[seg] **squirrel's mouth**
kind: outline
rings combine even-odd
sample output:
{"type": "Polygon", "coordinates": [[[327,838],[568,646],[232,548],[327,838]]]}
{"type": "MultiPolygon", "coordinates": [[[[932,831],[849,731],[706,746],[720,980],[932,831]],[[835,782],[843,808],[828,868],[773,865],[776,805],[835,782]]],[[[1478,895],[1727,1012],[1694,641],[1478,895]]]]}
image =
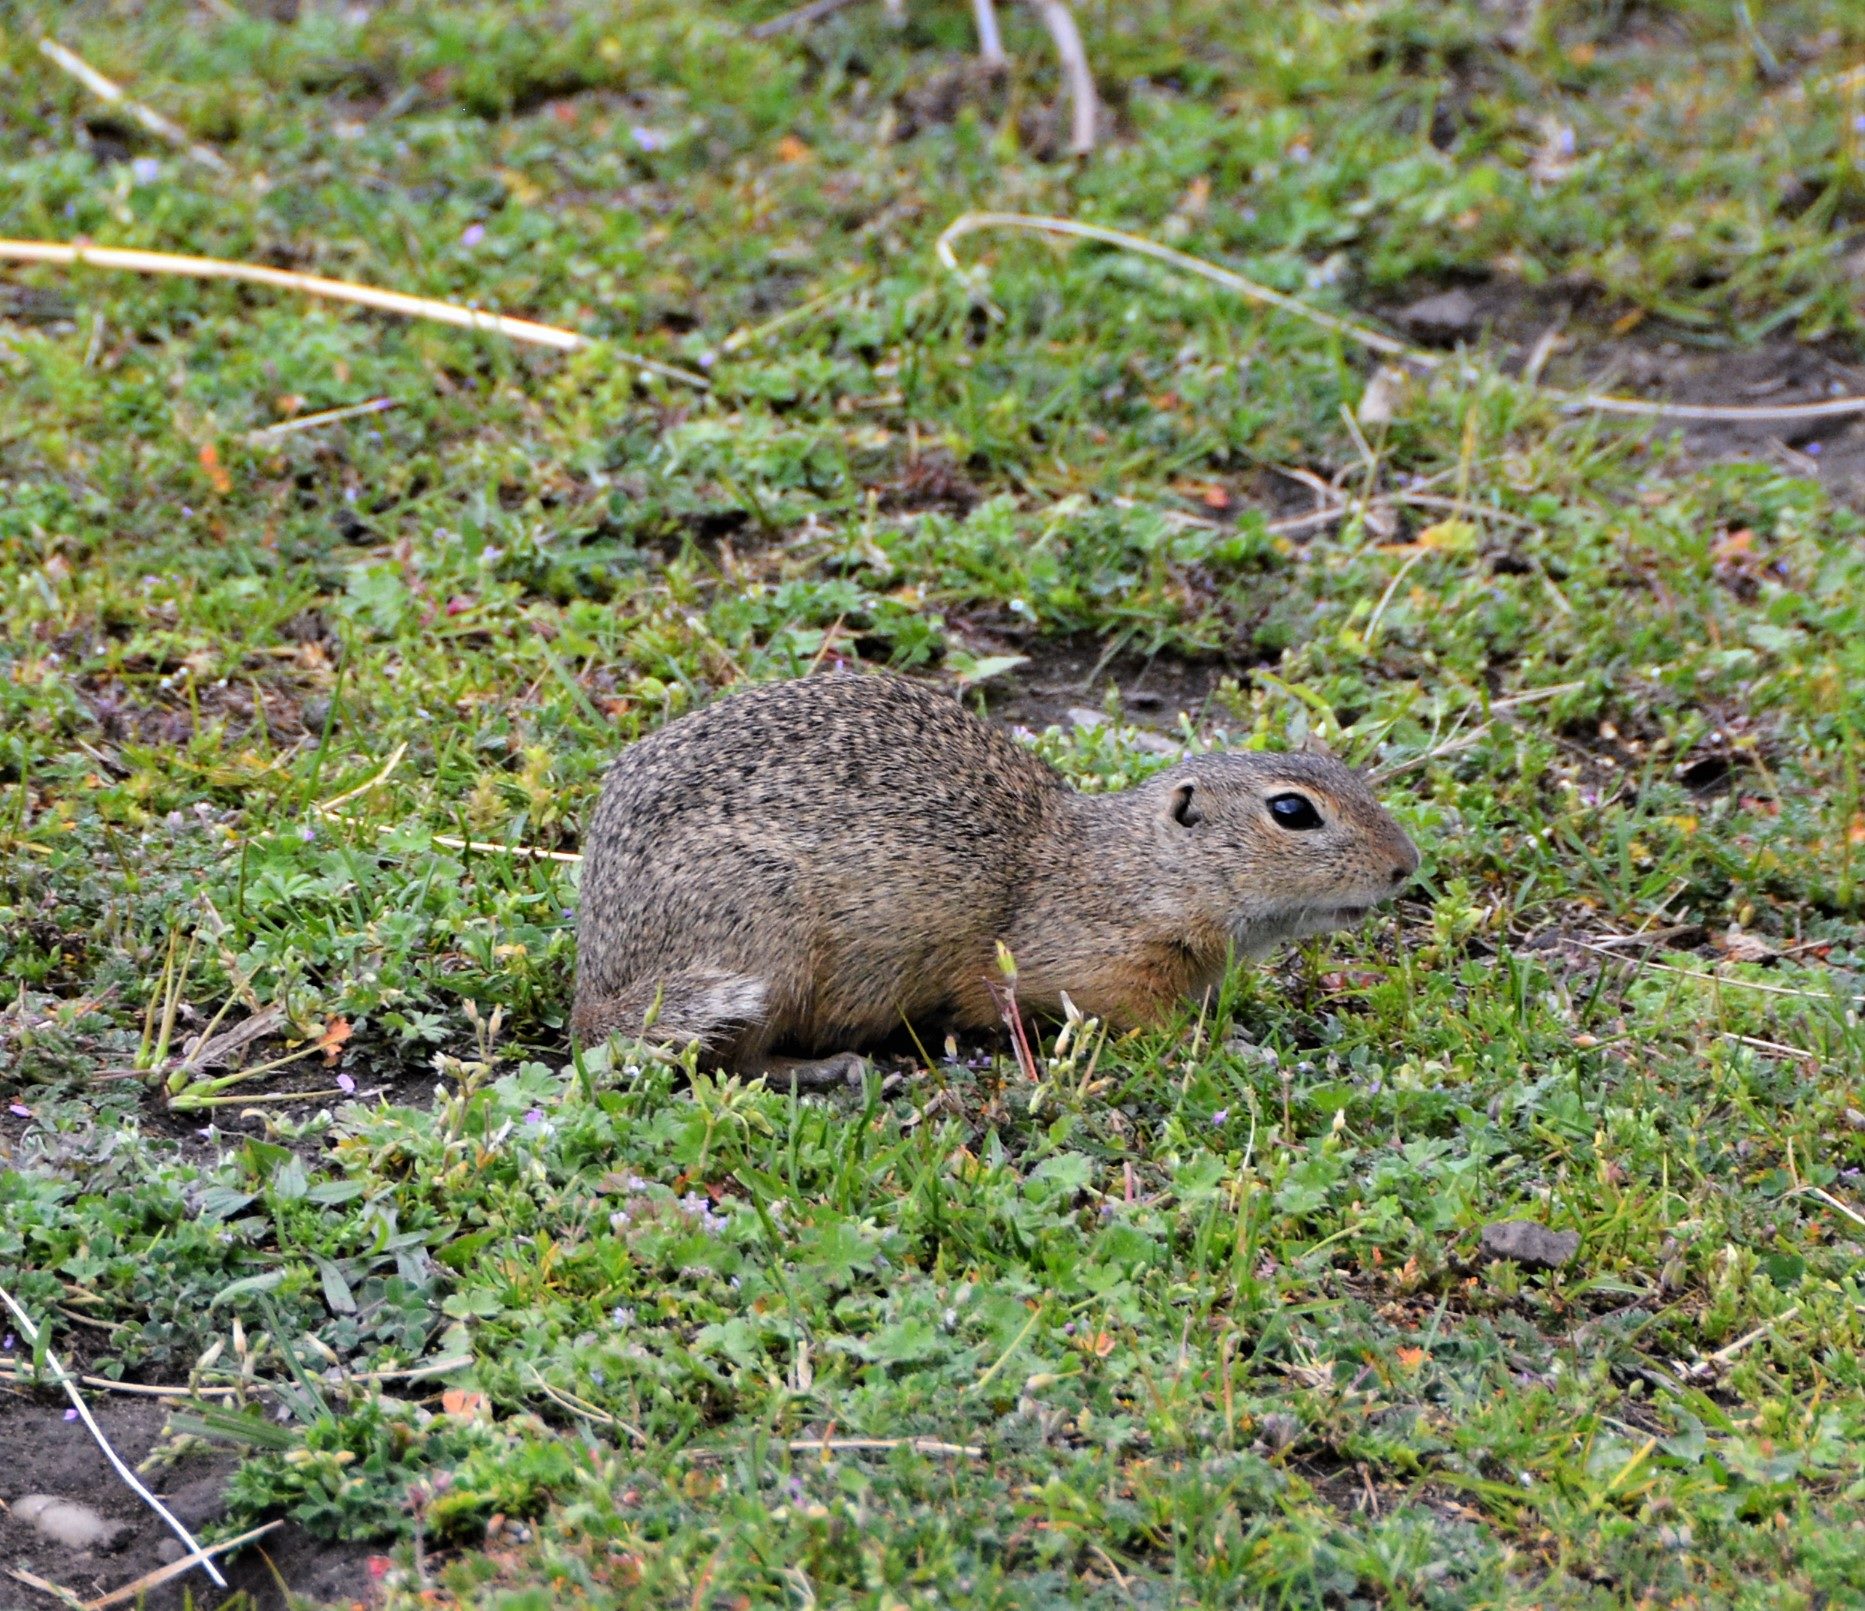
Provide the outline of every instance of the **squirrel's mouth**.
{"type": "Polygon", "coordinates": [[[1374,907],[1371,902],[1337,906],[1311,906],[1286,912],[1274,918],[1243,922],[1236,926],[1235,940],[1244,956],[1260,956],[1280,943],[1307,938],[1358,925],[1370,915],[1374,907]]]}

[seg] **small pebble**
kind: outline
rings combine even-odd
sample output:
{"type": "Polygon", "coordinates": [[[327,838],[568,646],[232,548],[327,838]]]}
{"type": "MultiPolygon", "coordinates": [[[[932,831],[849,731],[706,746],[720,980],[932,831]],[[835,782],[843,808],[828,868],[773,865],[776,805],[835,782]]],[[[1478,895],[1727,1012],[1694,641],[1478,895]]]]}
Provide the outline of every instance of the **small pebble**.
{"type": "Polygon", "coordinates": [[[1581,1237],[1574,1231],[1557,1231],[1532,1221],[1511,1220],[1491,1223],[1482,1228],[1481,1239],[1483,1252],[1492,1260],[1511,1260],[1526,1269],[1549,1270],[1560,1268],[1570,1262],[1580,1249],[1581,1237]]]}
{"type": "Polygon", "coordinates": [[[126,1530],[123,1524],[107,1520],[89,1507],[78,1502],[45,1494],[28,1494],[13,1504],[13,1514],[53,1541],[73,1550],[110,1550],[120,1541],[126,1530]]]}
{"type": "Polygon", "coordinates": [[[1479,310],[1471,294],[1461,289],[1453,289],[1415,301],[1399,313],[1398,318],[1420,337],[1445,341],[1452,340],[1471,331],[1479,320],[1479,310]]]}

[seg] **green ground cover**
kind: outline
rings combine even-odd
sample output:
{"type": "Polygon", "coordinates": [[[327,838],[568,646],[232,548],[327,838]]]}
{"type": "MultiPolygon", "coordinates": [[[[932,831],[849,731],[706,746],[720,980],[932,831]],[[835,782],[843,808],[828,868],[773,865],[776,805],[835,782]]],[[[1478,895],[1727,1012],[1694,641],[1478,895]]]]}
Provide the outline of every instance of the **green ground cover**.
{"type": "MultiPolygon", "coordinates": [[[[350,1574],[343,1604],[1833,1606],[1865,1604],[1865,932],[1865,434],[1845,419],[1673,437],[1559,406],[1520,378],[1527,352],[1558,326],[1547,377],[1757,404],[1847,388],[1865,309],[1865,17],[1845,0],[1770,5],[1103,0],[1079,11],[1107,109],[1102,148],[1071,163],[1048,40],[1029,11],[1006,9],[1009,81],[977,75],[968,6],[911,0],[904,29],[867,4],[768,41],[747,37],[771,5],[87,1],[0,6],[0,235],[245,258],[548,320],[706,375],[709,390],[639,375],[608,346],[573,356],[225,284],[0,267],[0,1281],[95,1375],[239,1388],[172,1436],[246,1451],[218,1532],[280,1514],[350,1574]],[[1090,788],[1162,765],[1158,737],[1278,748],[1314,738],[1369,768],[1426,855],[1421,885],[1392,914],[1254,970],[1159,1034],[1045,1045],[1039,1084],[989,1045],[882,1061],[902,1079],[830,1101],[568,1054],[574,863],[579,820],[618,745],[726,688],[835,660],[960,680],[1090,788]],[[932,252],[953,217],[988,206],[1134,229],[1400,335],[1419,297],[1464,286],[1474,363],[1418,378],[1358,423],[1373,361],[1342,338],[1107,248],[973,236],[963,283],[932,252]],[[222,154],[224,177],[107,111],[35,48],[44,28],[222,154]],[[1509,1218],[1578,1232],[1579,1252],[1553,1272],[1483,1259],[1483,1226],[1509,1218]],[[176,1067],[185,1041],[269,1014],[270,1031],[213,1068],[176,1067]],[[272,426],[377,398],[394,406],[299,432],[272,426]],[[1301,528],[1317,477],[1351,508],[1301,528]]],[[[0,1381],[0,1436],[23,1415],[52,1397],[0,1381]]]]}

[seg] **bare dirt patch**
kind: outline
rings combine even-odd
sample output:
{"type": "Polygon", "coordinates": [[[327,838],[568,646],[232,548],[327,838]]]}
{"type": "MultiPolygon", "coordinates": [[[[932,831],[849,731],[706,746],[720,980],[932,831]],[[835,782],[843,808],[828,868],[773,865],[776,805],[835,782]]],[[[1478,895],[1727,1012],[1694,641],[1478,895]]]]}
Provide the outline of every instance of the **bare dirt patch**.
{"type": "Polygon", "coordinates": [[[915,511],[934,510],[960,516],[967,514],[985,498],[985,491],[968,477],[950,454],[941,449],[931,449],[904,460],[894,478],[881,484],[878,489],[881,507],[889,511],[915,511]]]}
{"type": "MultiPolygon", "coordinates": [[[[1536,288],[1499,280],[1415,289],[1376,310],[1396,329],[1423,345],[1442,348],[1483,345],[1517,368],[1552,331],[1557,345],[1541,376],[1548,384],[1583,391],[1608,391],[1670,402],[1765,407],[1865,393],[1865,350],[1837,338],[1814,344],[1774,336],[1745,349],[1714,345],[1653,320],[1615,334],[1610,311],[1585,289],[1560,286],[1536,288]]],[[[1621,429],[1679,436],[1686,459],[1692,463],[1766,462],[1818,481],[1840,502],[1865,511],[1865,419],[1864,415],[1850,419],[1726,421],[1622,420],[1621,429]]]]}
{"type": "Polygon", "coordinates": [[[1218,692],[1223,681],[1243,677],[1243,669],[1222,661],[1192,661],[1166,656],[1106,655],[1105,646],[1090,638],[1025,644],[1017,650],[1029,658],[1004,684],[987,691],[987,706],[998,719],[1021,726],[1072,725],[1072,710],[1102,710],[1110,686],[1118,694],[1123,721],[1160,732],[1176,731],[1181,713],[1190,716],[1196,726],[1222,711],[1218,692]]]}
{"type": "MultiPolygon", "coordinates": [[[[64,1420],[65,1399],[48,1394],[0,1387],[0,1448],[6,1456],[0,1474],[0,1568],[22,1569],[89,1599],[133,1581],[175,1556],[172,1533],[121,1481],[82,1425],[64,1420]],[[22,1497],[35,1492],[77,1500],[122,1529],[108,1551],[74,1549],[51,1541],[10,1509],[22,1497]]],[[[287,1611],[286,1592],[302,1601],[366,1606],[377,1603],[368,1562],[374,1547],[316,1540],[289,1523],[221,1568],[230,1585],[223,1594],[199,1571],[169,1582],[137,1602],[149,1611],[177,1611],[190,1602],[202,1611],[229,1603],[242,1590],[260,1611],[287,1611]]],[[[191,1531],[211,1526],[223,1515],[223,1489],[238,1460],[232,1453],[188,1457],[169,1470],[143,1478],[191,1531]]],[[[161,1401],[97,1395],[87,1401],[116,1450],[134,1469],[160,1439],[168,1411],[161,1401]]],[[[0,1605],[27,1607],[31,1591],[10,1576],[0,1579],[0,1605]]]]}
{"type": "Polygon", "coordinates": [[[966,108],[975,108],[986,118],[998,116],[1007,102],[1007,75],[991,73],[971,57],[954,60],[900,91],[892,103],[894,118],[890,137],[896,141],[906,141],[925,129],[951,125],[966,108]]]}

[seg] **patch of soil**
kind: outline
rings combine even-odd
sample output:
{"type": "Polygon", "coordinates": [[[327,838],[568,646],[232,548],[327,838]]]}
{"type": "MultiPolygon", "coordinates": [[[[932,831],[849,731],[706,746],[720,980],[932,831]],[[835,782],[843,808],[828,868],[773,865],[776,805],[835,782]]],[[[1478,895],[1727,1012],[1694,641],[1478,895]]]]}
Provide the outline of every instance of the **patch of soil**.
{"type": "MultiPolygon", "coordinates": [[[[1521,365],[1547,333],[1558,329],[1560,345],[1541,377],[1550,385],[1585,391],[1611,392],[1673,402],[1770,406],[1865,393],[1865,352],[1843,340],[1809,344],[1778,336],[1742,349],[1699,345],[1655,320],[1618,335],[1609,328],[1609,313],[1585,287],[1528,287],[1512,280],[1418,287],[1376,310],[1381,317],[1421,345],[1443,348],[1484,344],[1521,365]]],[[[1821,420],[1685,421],[1620,419],[1625,428],[1678,435],[1689,463],[1765,462],[1820,482],[1836,500],[1865,511],[1865,419],[1865,415],[1821,420]]]]}
{"type": "MultiPolygon", "coordinates": [[[[1557,382],[1565,368],[1584,372],[1573,383],[1681,402],[1770,406],[1865,392],[1865,356],[1836,342],[1808,346],[1782,337],[1742,351],[1689,346],[1657,329],[1640,329],[1624,337],[1582,346],[1574,359],[1552,365],[1557,382]]],[[[1655,422],[1660,432],[1681,428],[1686,456],[1698,463],[1756,460],[1786,464],[1800,474],[1820,480],[1837,499],[1865,508],[1865,416],[1812,421],[1702,422],[1655,422]]]]}
{"type": "Polygon", "coordinates": [[[1022,644],[1017,649],[1029,659],[1008,678],[985,689],[987,709],[1001,721],[1033,728],[1072,725],[1071,711],[1084,708],[1100,709],[1110,685],[1117,691],[1125,719],[1133,725],[1163,732],[1177,730],[1179,714],[1188,714],[1198,726],[1218,708],[1214,703],[1223,680],[1242,676],[1240,668],[1220,661],[1192,662],[1162,655],[1151,657],[1128,654],[1106,657],[1104,646],[1092,638],[1022,644]]]}
{"type": "MultiPolygon", "coordinates": [[[[7,1454],[0,1476],[0,1497],[10,1506],[27,1494],[42,1493],[81,1502],[123,1529],[108,1551],[78,1550],[53,1542],[8,1509],[0,1510],[0,1566],[26,1570],[88,1599],[134,1581],[177,1554],[172,1532],[122,1483],[82,1424],[64,1421],[65,1400],[42,1393],[0,1387],[0,1447],[7,1454]]],[[[240,1603],[266,1611],[287,1611],[286,1593],[320,1604],[364,1607],[378,1603],[367,1562],[377,1547],[316,1540],[289,1523],[221,1567],[230,1587],[221,1592],[198,1570],[160,1586],[136,1603],[150,1611],[178,1611],[189,1601],[202,1611],[228,1604],[242,1591],[250,1598],[240,1603]]],[[[238,1461],[233,1453],[193,1456],[143,1479],[189,1529],[197,1532],[221,1519],[222,1491],[238,1461]]],[[[160,1439],[168,1411],[162,1401],[97,1393],[86,1400],[113,1447],[133,1470],[160,1439]]],[[[26,1587],[9,1576],[0,1581],[0,1604],[26,1606],[26,1587]]]]}
{"type": "Polygon", "coordinates": [[[895,477],[879,487],[880,508],[890,511],[917,511],[934,510],[960,516],[968,513],[984,500],[984,491],[968,477],[950,454],[941,449],[930,449],[904,461],[895,477]]]}
{"type": "Polygon", "coordinates": [[[78,692],[106,740],[161,747],[184,745],[199,733],[222,724],[229,741],[240,741],[259,727],[275,738],[292,739],[306,735],[306,703],[296,691],[254,680],[221,679],[195,687],[192,704],[186,686],[162,689],[153,676],[132,678],[98,675],[78,678],[78,692]]]}
{"type": "MultiPolygon", "coordinates": [[[[299,1119],[355,1101],[371,1106],[378,1102],[420,1109],[432,1106],[437,1077],[428,1061],[434,1048],[427,1048],[417,1057],[406,1056],[379,1036],[364,1035],[347,1047],[336,1065],[314,1057],[268,1074],[251,1088],[269,1093],[330,1093],[341,1075],[354,1083],[354,1093],[313,1095],[286,1110],[299,1119]]],[[[199,1164],[218,1158],[242,1136],[275,1140],[261,1111],[236,1104],[200,1111],[172,1108],[161,1094],[145,1093],[137,1117],[143,1133],[173,1138],[185,1159],[199,1164]]],[[[326,1131],[285,1142],[308,1160],[321,1159],[333,1139],[326,1131]]],[[[290,1049],[282,1039],[256,1042],[245,1062],[255,1064],[286,1055],[290,1049]]],[[[568,1044],[543,1049],[527,1044],[525,1051],[559,1064],[569,1059],[568,1044]]],[[[206,1071],[202,1078],[213,1078],[229,1070],[218,1068],[206,1071]]],[[[470,1056],[468,1045],[444,1048],[470,1056]]]]}
{"type": "Polygon", "coordinates": [[[969,57],[961,59],[902,90],[891,105],[895,117],[890,138],[897,142],[908,140],[924,129],[952,124],[967,106],[979,107],[987,118],[999,117],[1008,101],[1008,74],[994,74],[969,57]]]}
{"type": "Polygon", "coordinates": [[[72,323],[76,315],[76,304],[69,296],[57,291],[29,286],[0,278],[0,320],[15,320],[25,323],[53,325],[72,323]]]}

